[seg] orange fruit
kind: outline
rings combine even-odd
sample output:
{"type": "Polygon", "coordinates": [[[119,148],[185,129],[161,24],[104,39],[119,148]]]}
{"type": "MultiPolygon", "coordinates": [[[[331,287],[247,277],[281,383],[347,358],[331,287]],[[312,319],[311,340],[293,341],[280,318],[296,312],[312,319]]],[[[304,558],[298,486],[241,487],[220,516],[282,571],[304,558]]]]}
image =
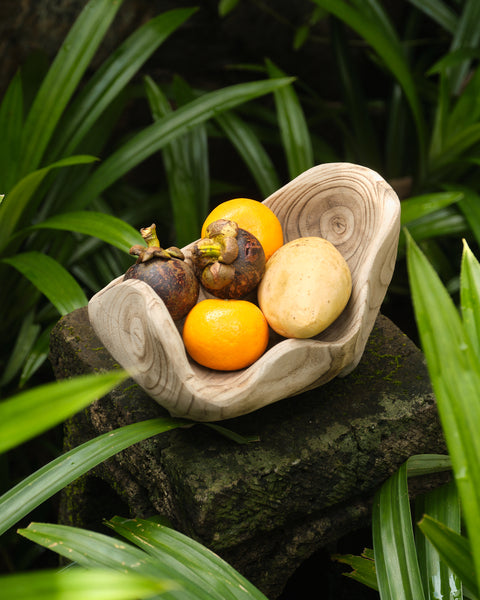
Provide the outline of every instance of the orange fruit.
{"type": "Polygon", "coordinates": [[[266,261],[283,243],[283,233],[282,226],[277,217],[270,208],[258,201],[247,198],[235,198],[224,202],[215,207],[207,217],[202,227],[202,239],[206,234],[206,229],[209,224],[219,219],[226,219],[236,222],[238,226],[254,235],[260,242],[264,250],[266,261]]]}
{"type": "Polygon", "coordinates": [[[249,301],[241,300],[205,299],[194,306],[186,317],[182,335],[186,350],[195,361],[204,366],[212,369],[226,371],[242,369],[252,364],[262,355],[267,346],[269,334],[267,321],[258,306],[249,301]]]}

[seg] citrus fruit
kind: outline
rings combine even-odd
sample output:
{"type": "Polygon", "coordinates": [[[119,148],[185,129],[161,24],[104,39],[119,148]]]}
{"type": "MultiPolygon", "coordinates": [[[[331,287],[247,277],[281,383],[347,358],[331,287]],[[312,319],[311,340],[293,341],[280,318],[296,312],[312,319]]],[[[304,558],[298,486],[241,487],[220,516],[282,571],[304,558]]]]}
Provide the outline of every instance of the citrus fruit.
{"type": "Polygon", "coordinates": [[[271,209],[261,202],[247,198],[235,198],[221,203],[210,212],[205,221],[202,228],[202,238],[205,237],[207,226],[214,221],[221,219],[226,219],[236,222],[238,226],[254,235],[260,242],[264,250],[266,261],[283,243],[283,232],[281,223],[271,209]]]}
{"type": "Polygon", "coordinates": [[[212,369],[226,371],[242,369],[250,365],[258,359],[266,349],[269,335],[268,324],[261,310],[252,302],[241,300],[205,299],[195,305],[187,315],[183,330],[183,339],[187,352],[195,361],[204,366],[212,369]]]}

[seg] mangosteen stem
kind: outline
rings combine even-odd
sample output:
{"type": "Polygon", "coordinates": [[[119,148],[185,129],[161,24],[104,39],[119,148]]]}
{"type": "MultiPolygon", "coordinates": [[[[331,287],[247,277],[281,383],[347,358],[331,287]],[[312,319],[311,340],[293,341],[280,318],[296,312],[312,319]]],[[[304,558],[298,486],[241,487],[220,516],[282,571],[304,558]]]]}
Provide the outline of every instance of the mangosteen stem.
{"type": "Polygon", "coordinates": [[[160,247],[160,243],[157,236],[156,231],[156,226],[157,225],[153,224],[149,227],[140,229],[140,233],[147,244],[147,247],[160,247]]]}
{"type": "Polygon", "coordinates": [[[206,230],[207,237],[197,242],[195,251],[201,260],[208,263],[212,263],[218,261],[226,264],[230,264],[238,257],[238,243],[236,238],[238,233],[238,227],[236,223],[224,219],[220,219],[209,225],[206,230]]]}

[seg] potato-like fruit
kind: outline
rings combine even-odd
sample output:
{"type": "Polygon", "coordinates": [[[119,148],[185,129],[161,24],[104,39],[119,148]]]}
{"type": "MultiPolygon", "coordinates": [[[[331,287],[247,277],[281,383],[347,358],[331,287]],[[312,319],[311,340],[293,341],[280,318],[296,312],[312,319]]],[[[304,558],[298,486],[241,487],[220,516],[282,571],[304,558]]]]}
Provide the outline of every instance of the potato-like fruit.
{"type": "Polygon", "coordinates": [[[347,263],[341,254],[332,243],[325,239],[313,236],[295,239],[280,247],[268,261],[263,278],[258,288],[258,303],[272,329],[282,336],[290,338],[308,338],[317,335],[329,326],[343,311],[350,297],[352,288],[351,274],[347,263]]]}

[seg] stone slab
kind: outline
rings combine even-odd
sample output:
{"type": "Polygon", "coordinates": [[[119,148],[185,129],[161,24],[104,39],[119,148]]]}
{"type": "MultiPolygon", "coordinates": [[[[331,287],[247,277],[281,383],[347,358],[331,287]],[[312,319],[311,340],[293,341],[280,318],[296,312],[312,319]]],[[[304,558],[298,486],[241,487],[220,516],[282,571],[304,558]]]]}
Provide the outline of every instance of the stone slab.
{"type": "MultiPolygon", "coordinates": [[[[104,463],[73,486],[63,495],[61,521],[93,528],[123,509],[122,516],[148,516],[159,513],[168,517],[176,528],[200,541],[227,560],[272,599],[278,596],[294,570],[315,551],[368,523],[372,497],[383,481],[413,454],[446,452],[435,402],[422,353],[388,318],[379,314],[360,363],[352,374],[332,381],[322,387],[276,403],[248,415],[220,423],[242,435],[258,436],[258,441],[247,445],[236,444],[203,424],[162,434],[132,447],[104,463]]],[[[66,423],[65,445],[67,449],[121,425],[167,414],[130,379],[66,423]]],[[[61,319],[52,332],[50,358],[57,378],[118,368],[90,327],[86,309],[79,309],[61,319]]],[[[421,480],[418,489],[437,484],[433,480],[421,480]]]]}

